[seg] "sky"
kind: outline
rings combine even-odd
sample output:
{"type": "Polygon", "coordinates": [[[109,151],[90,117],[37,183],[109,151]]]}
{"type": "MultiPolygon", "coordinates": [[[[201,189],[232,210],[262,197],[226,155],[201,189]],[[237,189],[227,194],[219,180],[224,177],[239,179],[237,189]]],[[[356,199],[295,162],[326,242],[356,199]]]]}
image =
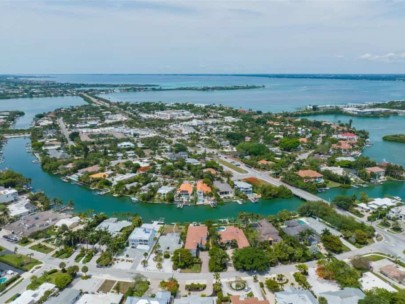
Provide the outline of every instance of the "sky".
{"type": "Polygon", "coordinates": [[[157,1],[150,0],[0,0],[0,74],[77,73],[280,73],[405,73],[405,1],[325,0],[314,1],[296,0],[271,1],[241,0],[236,1],[218,0],[214,1],[176,0],[157,1]]]}

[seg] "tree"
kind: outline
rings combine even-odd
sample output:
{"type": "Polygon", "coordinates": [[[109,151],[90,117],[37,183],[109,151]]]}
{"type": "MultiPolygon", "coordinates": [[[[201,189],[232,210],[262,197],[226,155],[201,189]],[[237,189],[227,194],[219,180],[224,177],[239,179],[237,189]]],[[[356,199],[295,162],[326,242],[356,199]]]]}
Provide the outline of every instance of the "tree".
{"type": "Polygon", "coordinates": [[[297,264],[296,266],[297,270],[301,272],[304,275],[308,275],[308,266],[305,264],[297,264]]]}
{"type": "Polygon", "coordinates": [[[218,247],[213,247],[209,252],[210,259],[209,262],[209,271],[212,272],[220,272],[226,270],[227,266],[227,262],[229,261],[229,257],[225,250],[222,249],[218,247]]]}
{"type": "Polygon", "coordinates": [[[62,271],[64,271],[66,267],[66,263],[64,262],[60,262],[59,267],[62,271]]]}
{"type": "Polygon", "coordinates": [[[233,256],[233,263],[236,270],[251,271],[263,271],[267,270],[270,266],[270,262],[266,255],[264,251],[257,248],[249,247],[244,248],[235,250],[233,256]]]}
{"type": "Polygon", "coordinates": [[[67,285],[69,285],[72,280],[72,277],[67,273],[58,273],[54,281],[56,286],[59,290],[63,290],[67,285]]]}
{"type": "Polygon", "coordinates": [[[300,143],[298,139],[296,138],[289,138],[285,137],[280,140],[279,146],[282,150],[287,151],[291,151],[299,147],[300,143]]]}
{"type": "Polygon", "coordinates": [[[180,248],[180,249],[175,250],[172,257],[173,267],[174,270],[179,269],[177,268],[184,269],[189,268],[195,264],[195,259],[189,250],[184,248],[180,248]]]}
{"type": "Polygon", "coordinates": [[[370,260],[365,257],[354,257],[351,261],[352,266],[356,269],[362,271],[368,271],[370,268],[370,260]]]}
{"type": "Polygon", "coordinates": [[[339,253],[343,252],[344,248],[343,244],[338,236],[337,236],[330,234],[324,234],[321,236],[321,240],[324,246],[328,251],[332,251],[334,253],[339,253]]]}
{"type": "Polygon", "coordinates": [[[279,283],[273,279],[267,279],[265,282],[266,287],[272,292],[277,292],[281,291],[281,287],[279,283]]]}
{"type": "Polygon", "coordinates": [[[81,269],[81,270],[84,274],[87,278],[87,273],[89,269],[88,268],[85,264],[81,269]]]}

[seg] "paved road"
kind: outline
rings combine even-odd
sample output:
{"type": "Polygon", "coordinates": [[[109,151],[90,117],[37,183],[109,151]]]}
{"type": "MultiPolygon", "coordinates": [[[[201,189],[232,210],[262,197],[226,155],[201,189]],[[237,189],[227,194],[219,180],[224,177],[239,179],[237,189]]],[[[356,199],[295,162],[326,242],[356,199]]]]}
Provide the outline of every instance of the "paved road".
{"type": "Polygon", "coordinates": [[[57,121],[60,128],[60,130],[63,135],[67,141],[69,146],[74,145],[74,142],[70,139],[69,134],[69,132],[63,120],[63,118],[58,118],[57,121]]]}

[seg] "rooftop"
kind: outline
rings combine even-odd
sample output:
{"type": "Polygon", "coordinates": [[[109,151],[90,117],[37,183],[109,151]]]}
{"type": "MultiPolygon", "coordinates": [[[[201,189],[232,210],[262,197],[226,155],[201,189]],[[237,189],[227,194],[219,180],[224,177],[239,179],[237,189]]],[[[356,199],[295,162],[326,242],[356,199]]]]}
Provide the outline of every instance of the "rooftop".
{"type": "Polygon", "coordinates": [[[249,243],[243,231],[243,230],[233,226],[226,226],[224,231],[219,231],[219,234],[223,243],[229,242],[235,239],[238,245],[238,248],[242,248],[250,246],[249,245],[249,243]]]}
{"type": "Polygon", "coordinates": [[[208,230],[207,226],[203,225],[198,225],[200,226],[194,225],[189,225],[185,244],[185,248],[188,249],[192,250],[196,249],[199,244],[205,245],[208,235],[208,230]]]}

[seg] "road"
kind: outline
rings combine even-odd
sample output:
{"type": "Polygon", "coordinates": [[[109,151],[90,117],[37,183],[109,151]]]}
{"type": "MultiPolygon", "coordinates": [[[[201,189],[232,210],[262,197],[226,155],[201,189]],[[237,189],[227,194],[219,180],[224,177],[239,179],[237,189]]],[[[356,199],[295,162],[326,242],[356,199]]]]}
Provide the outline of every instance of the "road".
{"type": "Polygon", "coordinates": [[[63,120],[63,118],[59,118],[58,117],[57,122],[60,128],[60,130],[63,135],[67,141],[69,146],[74,145],[74,142],[70,139],[69,134],[69,132],[63,120]]]}
{"type": "MultiPolygon", "coordinates": [[[[292,186],[285,183],[280,180],[270,176],[268,171],[260,171],[253,168],[248,167],[243,163],[236,159],[232,159],[231,161],[238,164],[240,168],[246,171],[248,173],[240,173],[227,167],[226,168],[233,171],[232,172],[236,179],[243,179],[249,177],[254,177],[265,181],[275,186],[280,186],[282,185],[286,187],[291,190],[294,195],[304,200],[309,201],[325,201],[324,199],[306,191],[292,186]]],[[[229,162],[231,160],[226,156],[219,153],[218,157],[225,161],[229,162]]]]}

